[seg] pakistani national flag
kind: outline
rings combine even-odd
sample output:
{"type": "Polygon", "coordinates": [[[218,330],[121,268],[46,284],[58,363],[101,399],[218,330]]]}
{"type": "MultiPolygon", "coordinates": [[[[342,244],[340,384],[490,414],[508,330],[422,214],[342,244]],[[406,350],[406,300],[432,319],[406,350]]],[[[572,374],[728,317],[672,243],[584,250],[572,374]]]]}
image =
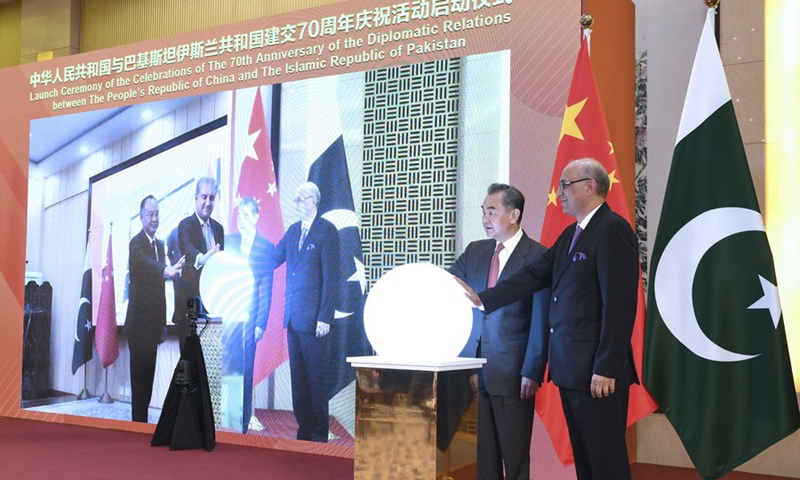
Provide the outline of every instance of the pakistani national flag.
{"type": "Polygon", "coordinates": [[[717,479],[799,428],[800,419],[781,312],[773,261],[714,35],[714,11],[709,10],[690,78],[653,253],[646,327],[645,383],[676,430],[700,475],[706,479],[717,479]]]}

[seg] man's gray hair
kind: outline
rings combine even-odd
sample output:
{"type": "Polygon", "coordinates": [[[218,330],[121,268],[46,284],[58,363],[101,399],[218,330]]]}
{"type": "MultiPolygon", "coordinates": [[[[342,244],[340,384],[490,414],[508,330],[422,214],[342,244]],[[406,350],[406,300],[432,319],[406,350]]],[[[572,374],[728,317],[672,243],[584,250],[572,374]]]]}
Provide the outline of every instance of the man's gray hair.
{"type": "Polygon", "coordinates": [[[587,157],[570,162],[578,165],[581,176],[590,178],[596,182],[597,186],[597,194],[605,199],[610,188],[610,180],[607,172],[600,162],[592,158],[587,157]]]}

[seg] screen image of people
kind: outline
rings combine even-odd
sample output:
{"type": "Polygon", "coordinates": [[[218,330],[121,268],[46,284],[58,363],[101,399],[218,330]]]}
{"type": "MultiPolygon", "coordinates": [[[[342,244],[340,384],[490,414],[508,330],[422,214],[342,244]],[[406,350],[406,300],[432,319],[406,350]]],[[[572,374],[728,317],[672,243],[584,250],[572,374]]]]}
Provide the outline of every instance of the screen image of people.
{"type": "MultiPolygon", "coordinates": [[[[200,296],[200,274],[201,270],[208,260],[216,253],[224,249],[224,229],[219,222],[211,218],[218,192],[218,186],[216,180],[210,177],[202,177],[196,182],[195,197],[195,212],[182,220],[178,226],[178,246],[183,257],[189,259],[175,295],[176,312],[180,313],[182,309],[186,306],[189,299],[200,296]]],[[[178,328],[178,332],[181,345],[189,333],[189,327],[185,317],[179,314],[173,317],[173,322],[178,328]]]]}
{"type": "MultiPolygon", "coordinates": [[[[208,313],[208,324],[197,322],[207,366],[218,431],[353,446],[355,428],[355,373],[345,358],[372,353],[363,328],[363,306],[371,284],[384,272],[408,260],[381,255],[380,223],[401,211],[388,209],[388,198],[373,196],[372,169],[383,162],[405,160],[392,148],[377,153],[367,134],[379,120],[366,110],[378,92],[369,89],[384,77],[364,71],[141,104],[102,114],[109,125],[86,129],[104,145],[94,152],[69,159],[59,152],[36,164],[42,178],[31,181],[31,196],[43,199],[29,204],[32,269],[56,279],[53,320],[51,389],[62,392],[88,391],[89,398],[72,400],[41,398],[22,405],[34,411],[156,423],[190,327],[186,316],[187,300],[199,297],[208,313]],[[92,277],[90,330],[94,353],[72,370],[81,283],[87,249],[92,277]],[[100,361],[99,344],[116,341],[120,355],[103,366],[100,361]],[[75,191],[67,199],[49,202],[55,182],[75,191]],[[74,218],[67,230],[54,236],[58,218],[74,218]],[[144,110],[161,111],[161,116],[145,120],[144,110]],[[69,245],[70,254],[55,255],[60,244],[69,245]],[[98,405],[101,394],[113,401],[98,405]],[[110,264],[114,275],[102,275],[110,264]]],[[[467,147],[458,167],[474,178],[463,201],[480,203],[485,195],[485,174],[498,179],[507,171],[507,156],[508,94],[510,52],[501,50],[403,72],[418,77],[436,68],[453,81],[452,69],[460,69],[469,88],[450,108],[462,110],[462,117],[451,114],[459,140],[452,146],[481,144],[483,150],[467,147]],[[490,163],[485,161],[487,144],[496,150],[490,163]]],[[[78,114],[34,120],[31,127],[35,134],[73,123],[96,121],[96,116],[78,114]]],[[[411,200],[434,204],[438,193],[400,178],[400,186],[411,189],[411,200]]],[[[413,138],[417,154],[427,156],[425,130],[413,138]]],[[[421,239],[438,241],[437,234],[427,232],[421,239]]]]}
{"type": "Polygon", "coordinates": [[[250,285],[251,292],[246,300],[248,308],[244,317],[223,323],[222,408],[222,425],[229,428],[238,429],[244,434],[250,429],[257,431],[264,430],[263,426],[255,415],[253,401],[253,380],[256,344],[263,339],[267,326],[272,299],[273,271],[268,265],[269,257],[276,246],[256,231],[260,212],[258,201],[252,197],[239,198],[237,219],[239,232],[228,234],[226,238],[227,251],[241,257],[241,261],[247,265],[252,273],[253,280],[252,284],[240,285],[243,289],[250,285]]]}
{"type": "Polygon", "coordinates": [[[129,298],[124,328],[124,334],[128,341],[130,356],[130,376],[132,421],[148,423],[148,407],[151,400],[158,345],[163,342],[166,336],[166,296],[165,283],[166,279],[173,279],[181,275],[185,259],[182,257],[173,265],[166,264],[164,241],[156,238],[159,222],[159,205],[155,197],[149,195],[141,201],[140,216],[143,229],[131,239],[129,257],[129,298]]]}

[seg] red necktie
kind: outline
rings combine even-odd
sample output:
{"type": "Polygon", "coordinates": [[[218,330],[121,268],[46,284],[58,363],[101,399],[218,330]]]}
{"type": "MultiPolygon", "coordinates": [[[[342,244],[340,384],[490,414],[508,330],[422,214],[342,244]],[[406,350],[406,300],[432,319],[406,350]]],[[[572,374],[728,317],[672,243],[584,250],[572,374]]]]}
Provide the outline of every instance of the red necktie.
{"type": "Polygon", "coordinates": [[[491,288],[495,286],[497,282],[500,270],[499,253],[504,247],[502,243],[498,243],[493,255],[487,279],[487,288],[491,288]]]}

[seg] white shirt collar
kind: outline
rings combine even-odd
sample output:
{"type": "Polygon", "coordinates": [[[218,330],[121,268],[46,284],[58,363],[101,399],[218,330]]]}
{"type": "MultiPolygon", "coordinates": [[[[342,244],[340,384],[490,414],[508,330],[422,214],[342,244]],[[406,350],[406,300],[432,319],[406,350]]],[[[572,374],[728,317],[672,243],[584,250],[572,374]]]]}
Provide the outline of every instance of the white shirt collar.
{"type": "Polygon", "coordinates": [[[602,202],[600,205],[599,205],[588,214],[584,218],[581,222],[578,223],[578,224],[582,230],[585,230],[587,226],[591,219],[597,211],[603,204],[602,202]]]}
{"type": "MultiPolygon", "coordinates": [[[[520,227],[514,235],[504,242],[503,241],[504,250],[508,252],[509,256],[513,252],[522,237],[523,230],[520,227]]],[[[496,244],[500,242],[496,242],[496,244]]]]}

